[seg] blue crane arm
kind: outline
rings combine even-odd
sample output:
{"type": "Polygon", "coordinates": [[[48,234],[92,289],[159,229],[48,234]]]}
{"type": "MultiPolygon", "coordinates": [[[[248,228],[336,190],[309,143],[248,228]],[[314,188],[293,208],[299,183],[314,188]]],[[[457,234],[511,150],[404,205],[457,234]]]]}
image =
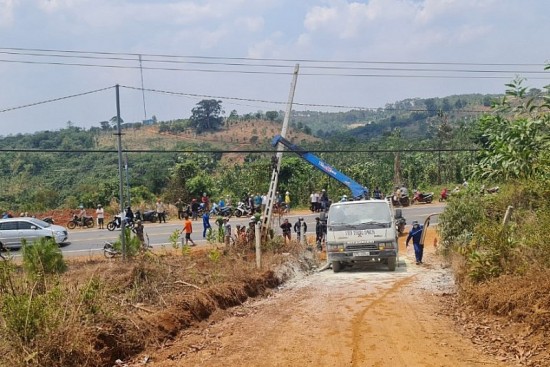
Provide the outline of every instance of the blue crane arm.
{"type": "Polygon", "coordinates": [[[287,140],[280,135],[276,135],[272,141],[272,146],[277,146],[278,142],[282,144],[305,160],[313,166],[322,172],[335,179],[349,188],[352,193],[352,195],[355,199],[362,198],[369,198],[369,190],[333,167],[313,154],[308,152],[287,140]]]}

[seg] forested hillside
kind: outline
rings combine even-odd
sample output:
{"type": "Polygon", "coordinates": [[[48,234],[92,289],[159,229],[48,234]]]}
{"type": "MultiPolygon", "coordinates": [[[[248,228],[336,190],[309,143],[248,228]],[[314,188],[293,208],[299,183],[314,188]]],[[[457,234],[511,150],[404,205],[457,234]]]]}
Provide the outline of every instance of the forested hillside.
{"type": "MultiPolygon", "coordinates": [[[[412,188],[422,188],[459,182],[470,175],[470,166],[476,159],[475,149],[479,148],[478,118],[496,96],[471,95],[425,100],[405,100],[375,111],[350,111],[344,113],[294,112],[287,138],[304,148],[318,152],[319,156],[368,188],[378,186],[387,193],[398,181],[412,188]]],[[[263,193],[268,191],[273,147],[269,144],[273,136],[280,133],[283,115],[275,111],[239,116],[235,110],[226,118],[219,115],[221,101],[200,101],[191,118],[174,121],[155,121],[153,125],[125,124],[122,137],[125,189],[134,206],[149,206],[160,196],[167,202],[173,202],[180,197],[187,201],[206,192],[214,198],[227,194],[238,199],[250,193],[263,193]]],[[[3,190],[0,200],[0,209],[14,211],[42,211],[60,207],[73,208],[80,204],[91,208],[99,204],[116,206],[119,187],[117,144],[114,125],[103,121],[99,126],[87,130],[70,126],[58,131],[47,131],[1,138],[0,175],[3,190]]],[[[290,153],[283,157],[279,189],[291,192],[294,202],[305,205],[311,192],[325,187],[333,198],[347,193],[347,189],[290,153]]]]}

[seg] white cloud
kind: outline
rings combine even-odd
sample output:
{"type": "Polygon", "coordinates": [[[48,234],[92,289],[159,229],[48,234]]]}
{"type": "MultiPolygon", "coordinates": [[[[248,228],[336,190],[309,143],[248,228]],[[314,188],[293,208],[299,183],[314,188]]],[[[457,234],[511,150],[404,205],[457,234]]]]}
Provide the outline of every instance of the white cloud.
{"type": "Polygon", "coordinates": [[[235,24],[238,27],[242,27],[247,31],[252,32],[256,32],[262,30],[264,26],[265,22],[263,17],[243,17],[236,19],[235,24]]]}
{"type": "Polygon", "coordinates": [[[18,4],[18,0],[0,0],[0,27],[5,27],[9,26],[13,23],[14,19],[14,10],[17,4],[18,4]]]}

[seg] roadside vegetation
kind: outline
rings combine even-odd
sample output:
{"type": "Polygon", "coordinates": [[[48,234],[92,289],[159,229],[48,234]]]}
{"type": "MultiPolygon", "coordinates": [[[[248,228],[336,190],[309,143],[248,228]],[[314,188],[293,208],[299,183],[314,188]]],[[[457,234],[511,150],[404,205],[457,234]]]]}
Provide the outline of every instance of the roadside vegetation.
{"type": "MultiPolygon", "coordinates": [[[[494,105],[492,113],[485,116],[480,120],[480,140],[483,147],[473,171],[478,183],[472,182],[467,189],[451,197],[444,212],[440,217],[439,232],[441,240],[441,250],[453,264],[460,293],[462,312],[471,309],[473,314],[487,313],[504,318],[503,324],[509,321],[525,323],[525,337],[532,341],[530,348],[541,347],[550,334],[550,234],[548,227],[550,216],[550,113],[550,98],[548,94],[541,98],[528,97],[520,79],[509,84],[506,98],[494,105]],[[499,193],[488,194],[480,183],[489,179],[501,183],[499,193]]],[[[519,354],[527,353],[528,347],[519,354]]]]}
{"type": "Polygon", "coordinates": [[[285,244],[277,240],[265,244],[262,269],[256,269],[252,247],[244,243],[230,248],[211,246],[191,251],[167,249],[157,252],[134,253],[126,263],[118,257],[109,261],[99,258],[93,258],[64,261],[58,246],[45,240],[24,248],[22,264],[12,260],[0,261],[0,353],[0,366],[20,367],[112,366],[118,359],[125,360],[135,356],[148,347],[159,346],[171,340],[181,331],[233,306],[241,304],[249,298],[267,294],[296,271],[309,271],[316,263],[311,252],[305,250],[297,243],[285,244]]]}

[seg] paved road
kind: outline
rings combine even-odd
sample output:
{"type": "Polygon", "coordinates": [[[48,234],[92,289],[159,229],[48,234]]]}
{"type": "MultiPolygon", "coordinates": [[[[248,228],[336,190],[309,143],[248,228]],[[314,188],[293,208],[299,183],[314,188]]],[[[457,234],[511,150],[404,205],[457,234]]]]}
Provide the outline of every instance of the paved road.
{"type": "MultiPolygon", "coordinates": [[[[105,241],[115,242],[121,232],[118,229],[112,232],[105,229],[101,230],[96,228],[90,229],[79,229],[69,230],[69,244],[62,247],[63,254],[67,256],[93,254],[101,252],[105,241]]],[[[145,222],[145,232],[149,238],[149,242],[153,247],[166,246],[170,247],[169,237],[174,231],[182,229],[182,221],[173,220],[167,223],[153,223],[145,222]]],[[[444,204],[435,203],[428,205],[419,204],[402,209],[403,215],[406,219],[409,225],[413,220],[417,220],[422,223],[426,216],[433,213],[439,213],[443,211],[444,204]]],[[[287,216],[292,224],[301,216],[305,219],[308,227],[308,233],[314,232],[315,228],[315,218],[319,214],[295,214],[291,213],[287,216]]],[[[206,244],[208,241],[202,238],[202,220],[193,221],[193,232],[192,239],[199,245],[206,244]]],[[[248,219],[232,217],[230,220],[233,230],[235,229],[237,224],[242,225],[248,225],[248,219]]],[[[431,221],[432,226],[437,223],[437,215],[431,221]]],[[[276,231],[280,232],[275,219],[276,231]]],[[[215,225],[212,219],[210,224],[215,225]]],[[[17,256],[18,252],[13,253],[17,256]]]]}

